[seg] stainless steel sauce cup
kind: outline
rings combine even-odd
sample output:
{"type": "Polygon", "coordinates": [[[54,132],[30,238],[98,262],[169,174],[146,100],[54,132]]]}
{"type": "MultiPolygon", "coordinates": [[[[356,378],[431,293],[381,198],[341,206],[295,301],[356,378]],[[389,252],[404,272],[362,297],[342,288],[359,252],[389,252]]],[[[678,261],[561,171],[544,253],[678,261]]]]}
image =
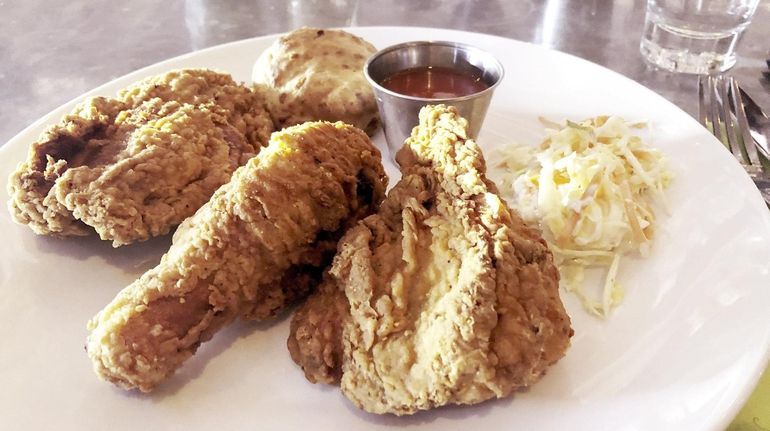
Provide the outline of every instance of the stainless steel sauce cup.
{"type": "Polygon", "coordinates": [[[471,138],[477,138],[494,91],[503,78],[504,72],[502,65],[495,57],[485,51],[462,43],[438,41],[416,41],[391,46],[374,54],[366,63],[364,69],[365,76],[373,87],[390,154],[393,158],[418,122],[418,114],[421,107],[430,104],[445,104],[455,106],[463,117],[468,120],[471,138]],[[482,72],[482,79],[489,87],[477,93],[460,97],[435,99],[415,97],[397,93],[385,88],[381,84],[385,79],[400,71],[430,66],[472,71],[474,67],[482,72]]]}

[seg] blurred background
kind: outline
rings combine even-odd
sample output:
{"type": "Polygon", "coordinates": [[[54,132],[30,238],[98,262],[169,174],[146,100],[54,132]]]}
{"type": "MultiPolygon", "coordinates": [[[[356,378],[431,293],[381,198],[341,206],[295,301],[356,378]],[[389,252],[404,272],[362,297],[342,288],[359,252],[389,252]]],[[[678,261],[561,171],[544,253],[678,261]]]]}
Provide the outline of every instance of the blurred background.
{"type": "MultiPolygon", "coordinates": [[[[492,34],[542,45],[581,57],[616,71],[656,91],[694,116],[697,112],[696,79],[691,75],[679,75],[663,72],[647,65],[639,54],[639,41],[644,20],[646,0],[534,0],[514,1],[492,0],[397,0],[384,2],[377,0],[179,0],[171,1],[135,0],[127,2],[72,0],[57,3],[41,0],[0,0],[0,101],[0,143],[4,143],[34,120],[84,92],[131,71],[177,55],[235,40],[287,31],[302,26],[338,27],[399,25],[449,28],[492,34]]],[[[764,60],[770,55],[770,2],[762,1],[754,19],[738,48],[738,63],[732,71],[751,94],[763,105],[770,106],[770,82],[762,77],[762,70],[768,70],[764,60]]]]}

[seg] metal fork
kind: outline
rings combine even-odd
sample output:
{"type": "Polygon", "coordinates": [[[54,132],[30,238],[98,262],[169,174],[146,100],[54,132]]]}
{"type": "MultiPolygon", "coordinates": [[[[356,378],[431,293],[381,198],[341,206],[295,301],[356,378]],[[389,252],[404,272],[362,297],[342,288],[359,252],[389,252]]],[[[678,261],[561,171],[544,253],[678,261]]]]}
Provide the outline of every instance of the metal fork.
{"type": "Polygon", "coordinates": [[[748,121],[745,112],[744,104],[737,84],[732,76],[709,75],[699,77],[699,121],[715,136],[722,142],[725,146],[739,161],[756,185],[769,208],[770,208],[770,160],[758,150],[750,134],[748,121]]]}

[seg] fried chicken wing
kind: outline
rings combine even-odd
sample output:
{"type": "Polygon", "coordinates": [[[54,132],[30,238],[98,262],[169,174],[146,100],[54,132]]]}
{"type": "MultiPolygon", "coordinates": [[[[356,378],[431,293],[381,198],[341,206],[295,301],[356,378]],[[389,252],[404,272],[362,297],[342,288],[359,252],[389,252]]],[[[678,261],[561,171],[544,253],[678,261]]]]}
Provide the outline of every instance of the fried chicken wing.
{"type": "Polygon", "coordinates": [[[180,226],[174,236],[172,245],[159,264],[126,288],[90,322],[87,351],[99,376],[124,388],[148,391],[172,373],[218,330],[239,316],[246,319],[262,319],[275,315],[295,300],[306,295],[318,283],[323,268],[331,262],[338,240],[349,226],[375,211],[384,194],[387,183],[379,152],[362,131],[343,123],[316,122],[295,126],[273,134],[269,145],[233,175],[231,181],[216,191],[210,201],[180,226]]]}
{"type": "Polygon", "coordinates": [[[27,158],[10,177],[8,188],[10,194],[9,209],[16,222],[29,225],[35,233],[59,236],[86,235],[95,230],[102,238],[118,246],[164,234],[192,214],[207,201],[218,187],[228,181],[233,171],[252,157],[266,144],[273,129],[263,95],[233,81],[229,75],[206,70],[187,69],[175,71],[147,79],[122,90],[116,98],[94,97],[79,105],[57,125],[49,127],[31,147],[27,158]]]}
{"type": "Polygon", "coordinates": [[[455,110],[441,105],[422,108],[420,123],[397,156],[403,172],[401,181],[391,190],[375,215],[367,217],[343,236],[325,284],[302,305],[293,318],[288,345],[292,358],[300,365],[311,382],[339,383],[344,394],[357,406],[369,412],[401,415],[450,404],[474,404],[493,398],[504,397],[541,379],[548,367],[564,356],[573,332],[558,293],[559,276],[551,254],[539,232],[529,227],[498,197],[495,185],[485,177],[485,162],[477,144],[466,137],[467,123],[455,110]]]}
{"type": "Polygon", "coordinates": [[[348,301],[343,290],[338,288],[336,280],[327,273],[322,282],[314,294],[310,295],[304,304],[298,308],[291,320],[290,335],[287,344],[292,359],[303,368],[306,378],[313,383],[339,384],[342,374],[342,357],[343,351],[342,342],[343,320],[349,313],[348,301]]]}

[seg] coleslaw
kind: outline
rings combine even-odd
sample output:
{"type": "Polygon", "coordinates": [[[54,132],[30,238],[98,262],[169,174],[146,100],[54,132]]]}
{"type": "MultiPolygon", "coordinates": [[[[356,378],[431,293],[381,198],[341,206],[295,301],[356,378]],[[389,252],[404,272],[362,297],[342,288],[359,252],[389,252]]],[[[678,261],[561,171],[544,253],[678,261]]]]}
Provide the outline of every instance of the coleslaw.
{"type": "Polygon", "coordinates": [[[633,252],[647,256],[654,233],[655,214],[653,208],[657,203],[665,207],[664,192],[672,177],[661,152],[648,146],[639,135],[647,124],[627,122],[618,116],[600,116],[580,122],[567,121],[564,126],[541,119],[547,126],[547,136],[539,148],[515,145],[501,149],[499,166],[505,169],[499,189],[527,222],[539,224],[559,266],[563,287],[578,296],[587,311],[604,318],[622,299],[625,291],[616,278],[622,257],[633,252]],[[600,295],[590,295],[584,285],[585,270],[589,266],[606,268],[606,275],[600,295]]]}

